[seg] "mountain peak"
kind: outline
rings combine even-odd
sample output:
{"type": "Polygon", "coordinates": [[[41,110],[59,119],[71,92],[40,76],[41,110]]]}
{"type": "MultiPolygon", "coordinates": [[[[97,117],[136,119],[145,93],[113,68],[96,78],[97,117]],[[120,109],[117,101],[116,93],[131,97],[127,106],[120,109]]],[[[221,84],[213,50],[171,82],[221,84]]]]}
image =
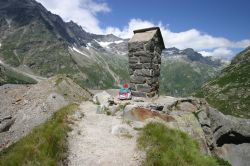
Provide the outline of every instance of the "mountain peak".
{"type": "Polygon", "coordinates": [[[187,48],[183,50],[181,50],[175,47],[173,47],[165,49],[162,53],[165,58],[177,57],[180,58],[185,58],[191,61],[192,62],[197,62],[205,64],[212,66],[217,67],[221,65],[221,61],[216,59],[217,60],[214,60],[210,57],[205,57],[201,54],[197,52],[193,49],[191,48],[187,48]]]}

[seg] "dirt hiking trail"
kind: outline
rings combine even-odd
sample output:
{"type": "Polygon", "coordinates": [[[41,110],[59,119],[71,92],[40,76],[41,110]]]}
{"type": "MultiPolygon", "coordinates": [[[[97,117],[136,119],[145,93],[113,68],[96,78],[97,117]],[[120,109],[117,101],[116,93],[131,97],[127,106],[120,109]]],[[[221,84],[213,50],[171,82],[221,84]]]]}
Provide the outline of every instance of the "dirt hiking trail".
{"type": "Polygon", "coordinates": [[[79,114],[83,115],[83,117],[74,123],[72,132],[69,133],[69,166],[136,166],[140,165],[142,156],[136,145],[137,131],[133,129],[127,124],[123,122],[122,118],[115,116],[110,116],[103,114],[97,114],[96,111],[98,106],[90,102],[83,102],[80,106],[79,114]],[[125,127],[130,133],[126,135],[117,135],[119,129],[119,125],[125,127]]]}

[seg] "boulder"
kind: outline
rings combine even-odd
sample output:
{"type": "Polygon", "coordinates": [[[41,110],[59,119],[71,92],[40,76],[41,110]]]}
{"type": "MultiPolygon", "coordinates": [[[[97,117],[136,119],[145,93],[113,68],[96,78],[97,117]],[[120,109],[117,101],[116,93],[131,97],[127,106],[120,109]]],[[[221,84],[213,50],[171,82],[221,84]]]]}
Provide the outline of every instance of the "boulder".
{"type": "Polygon", "coordinates": [[[243,119],[234,117],[229,115],[225,115],[215,109],[208,107],[208,109],[201,111],[197,113],[197,117],[205,135],[208,147],[216,154],[222,158],[228,161],[233,166],[243,166],[249,163],[250,141],[250,119],[243,119]]]}
{"type": "Polygon", "coordinates": [[[250,153],[250,144],[246,143],[241,144],[237,145],[233,144],[225,144],[221,147],[219,147],[214,150],[216,154],[222,158],[227,161],[233,166],[245,166],[249,165],[250,153]],[[243,154],[245,155],[242,155],[243,154]]]}
{"type": "Polygon", "coordinates": [[[211,125],[211,129],[213,133],[213,143],[217,146],[221,146],[224,144],[235,144],[250,143],[250,119],[246,119],[238,118],[228,115],[225,115],[218,111],[214,109],[210,108],[209,111],[208,116],[210,120],[211,125]]]}
{"type": "Polygon", "coordinates": [[[126,135],[130,133],[129,130],[129,126],[125,124],[119,124],[121,125],[116,125],[112,126],[111,133],[112,134],[116,136],[121,136],[126,135]]]}
{"type": "Polygon", "coordinates": [[[147,106],[139,106],[129,105],[125,107],[124,113],[124,117],[125,119],[135,121],[139,121],[143,122],[147,120],[147,119],[151,119],[157,118],[162,120],[166,122],[174,121],[175,120],[171,115],[163,114],[159,113],[158,111],[154,111],[148,108],[145,107],[147,106]]]}
{"type": "Polygon", "coordinates": [[[147,105],[147,108],[154,109],[152,110],[162,111],[164,107],[164,105],[157,103],[149,103],[151,104],[147,105]]]}
{"type": "Polygon", "coordinates": [[[109,106],[109,101],[112,97],[110,94],[105,91],[98,93],[94,95],[93,100],[93,102],[99,105],[101,105],[107,107],[109,106]]]}
{"type": "Polygon", "coordinates": [[[183,111],[192,112],[196,112],[197,111],[197,107],[192,104],[193,103],[187,102],[182,102],[176,106],[180,109],[179,110],[183,111]]]}

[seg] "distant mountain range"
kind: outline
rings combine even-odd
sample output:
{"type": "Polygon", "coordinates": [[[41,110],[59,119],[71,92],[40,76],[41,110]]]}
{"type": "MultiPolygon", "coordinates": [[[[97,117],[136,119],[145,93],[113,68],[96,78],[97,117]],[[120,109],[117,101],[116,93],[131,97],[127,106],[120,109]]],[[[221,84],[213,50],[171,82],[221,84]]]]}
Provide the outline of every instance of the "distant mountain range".
{"type": "Polygon", "coordinates": [[[163,62],[161,68],[161,72],[160,93],[175,96],[187,96],[191,94],[195,90],[201,87],[203,83],[217,75],[221,69],[225,64],[218,60],[214,60],[210,57],[204,57],[199,53],[190,48],[184,49],[185,50],[180,50],[176,48],[168,48],[163,51],[162,56],[163,62]]]}
{"type": "MultiPolygon", "coordinates": [[[[107,35],[100,35],[88,33],[82,29],[82,27],[71,21],[66,23],[58,16],[48,11],[39,3],[34,0],[6,0],[0,2],[0,55],[1,65],[6,68],[8,66],[23,73],[25,73],[38,81],[40,77],[50,77],[54,75],[63,73],[68,75],[81,86],[96,89],[100,89],[117,87],[118,83],[129,82],[127,50],[128,39],[123,39],[111,34],[107,35]]],[[[190,48],[182,50],[175,48],[168,48],[162,52],[161,87],[161,93],[176,96],[188,95],[208,80],[215,76],[221,68],[222,64],[219,60],[214,60],[210,57],[203,57],[202,55],[190,48]]],[[[2,83],[9,82],[3,79],[2,83]]]]}
{"type": "Polygon", "coordinates": [[[183,50],[180,50],[174,47],[172,48],[168,48],[163,51],[162,55],[166,58],[185,58],[190,61],[193,62],[198,62],[200,63],[210,65],[208,66],[218,67],[222,65],[222,63],[220,59],[212,59],[212,57],[205,57],[201,54],[195,51],[191,48],[187,48],[183,50]]]}
{"type": "Polygon", "coordinates": [[[230,114],[235,116],[242,117],[250,118],[250,109],[249,111],[250,105],[250,46],[243,51],[238,54],[232,61],[230,65],[222,70],[221,74],[207,83],[203,85],[202,89],[196,93],[196,96],[201,97],[205,97],[210,104],[217,108],[222,112],[226,114],[230,114]]]}
{"type": "Polygon", "coordinates": [[[105,88],[117,86],[117,80],[128,78],[126,63],[126,58],[119,56],[114,52],[105,51],[105,49],[100,45],[106,42],[113,42],[123,40],[113,35],[97,35],[86,32],[79,26],[73,22],[64,22],[60,17],[49,12],[40,4],[33,0],[7,0],[3,1],[0,1],[0,41],[1,45],[0,50],[0,60],[3,62],[2,65],[7,64],[18,69],[19,70],[27,72],[30,74],[48,77],[58,74],[63,73],[67,74],[78,83],[83,86],[95,88],[105,88]],[[120,73],[121,70],[125,72],[120,73]]]}

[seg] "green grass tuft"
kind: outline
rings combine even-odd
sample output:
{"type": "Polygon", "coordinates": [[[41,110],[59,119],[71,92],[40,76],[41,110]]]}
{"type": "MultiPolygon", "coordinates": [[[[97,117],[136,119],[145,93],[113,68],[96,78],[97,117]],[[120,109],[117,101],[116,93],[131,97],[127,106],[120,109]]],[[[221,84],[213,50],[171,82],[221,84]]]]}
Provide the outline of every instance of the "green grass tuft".
{"type": "Polygon", "coordinates": [[[187,134],[177,130],[171,129],[160,123],[148,123],[143,129],[138,139],[138,144],[141,149],[146,150],[146,160],[143,164],[143,166],[212,166],[219,165],[216,159],[212,157],[208,156],[202,155],[199,150],[198,143],[189,137],[187,134]]]}
{"type": "Polygon", "coordinates": [[[16,143],[12,145],[8,148],[0,152],[0,165],[3,166],[20,166],[18,165],[33,166],[39,165],[48,166],[61,165],[65,162],[67,150],[67,144],[66,140],[67,132],[70,131],[70,127],[68,125],[68,120],[67,116],[72,113],[78,108],[78,104],[73,103],[61,109],[53,115],[53,117],[45,123],[37,127],[29,134],[16,143]]]}

